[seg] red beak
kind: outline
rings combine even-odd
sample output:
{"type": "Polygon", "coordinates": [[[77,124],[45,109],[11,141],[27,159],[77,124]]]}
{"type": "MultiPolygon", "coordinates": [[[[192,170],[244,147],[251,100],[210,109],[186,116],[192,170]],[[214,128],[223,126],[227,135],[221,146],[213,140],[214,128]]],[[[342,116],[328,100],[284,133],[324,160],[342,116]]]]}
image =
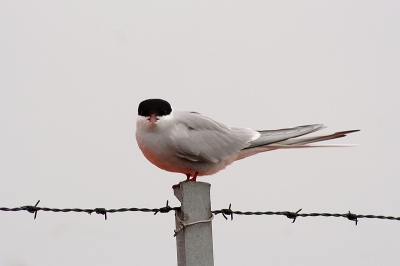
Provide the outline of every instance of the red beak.
{"type": "Polygon", "coordinates": [[[153,123],[156,122],[157,122],[158,119],[156,115],[154,114],[152,114],[148,119],[149,121],[153,123]]]}

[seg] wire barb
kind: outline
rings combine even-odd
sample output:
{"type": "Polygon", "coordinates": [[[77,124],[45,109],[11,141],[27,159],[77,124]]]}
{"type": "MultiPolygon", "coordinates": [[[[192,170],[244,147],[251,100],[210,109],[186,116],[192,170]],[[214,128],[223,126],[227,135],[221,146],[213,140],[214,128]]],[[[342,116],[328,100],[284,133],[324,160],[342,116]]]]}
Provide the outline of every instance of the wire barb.
{"type": "Polygon", "coordinates": [[[36,206],[40,203],[40,200],[38,200],[36,204],[34,206],[30,205],[24,206],[19,207],[22,209],[20,210],[25,210],[31,213],[34,213],[34,220],[35,220],[37,216],[37,212],[41,209],[36,206]]]}
{"type": "Polygon", "coordinates": [[[158,212],[163,213],[167,213],[173,209],[169,206],[169,202],[167,199],[166,206],[158,209],[157,209],[154,213],[155,216],[158,212]]]}
{"type": "Polygon", "coordinates": [[[349,211],[347,214],[347,218],[352,221],[356,221],[355,222],[356,227],[358,223],[358,218],[356,214],[354,214],[349,211]]]}
{"type": "Polygon", "coordinates": [[[227,209],[221,209],[221,212],[223,216],[225,219],[225,220],[229,219],[227,217],[227,215],[230,215],[231,219],[232,222],[233,218],[233,212],[231,208],[231,204],[229,204],[229,208],[227,209]]]}
{"type": "Polygon", "coordinates": [[[105,220],[107,220],[107,210],[104,208],[96,208],[92,211],[88,213],[91,214],[93,212],[95,212],[97,214],[101,214],[105,216],[105,220]]]}
{"type": "Polygon", "coordinates": [[[286,212],[286,214],[285,214],[287,218],[292,219],[293,219],[292,223],[294,223],[295,222],[297,217],[298,217],[299,213],[302,209],[299,209],[298,211],[294,213],[295,212],[286,212]]]}

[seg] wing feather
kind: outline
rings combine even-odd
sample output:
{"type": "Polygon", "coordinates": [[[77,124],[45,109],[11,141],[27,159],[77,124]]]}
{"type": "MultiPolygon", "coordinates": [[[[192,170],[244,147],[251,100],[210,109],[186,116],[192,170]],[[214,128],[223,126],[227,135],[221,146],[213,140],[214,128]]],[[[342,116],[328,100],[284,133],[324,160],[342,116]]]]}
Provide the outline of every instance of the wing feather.
{"type": "Polygon", "coordinates": [[[252,148],[256,147],[263,146],[283,141],[304,135],[320,130],[325,127],[321,124],[315,124],[313,125],[308,125],[282,129],[272,130],[267,130],[257,131],[261,134],[259,138],[251,142],[251,145],[247,148],[252,148]]]}
{"type": "Polygon", "coordinates": [[[174,126],[172,137],[174,148],[177,151],[175,155],[184,159],[195,162],[209,162],[216,163],[232,155],[249,146],[249,142],[257,138],[260,134],[253,130],[249,129],[235,128],[231,128],[199,114],[195,113],[180,112],[178,117],[180,118],[174,126]]]}

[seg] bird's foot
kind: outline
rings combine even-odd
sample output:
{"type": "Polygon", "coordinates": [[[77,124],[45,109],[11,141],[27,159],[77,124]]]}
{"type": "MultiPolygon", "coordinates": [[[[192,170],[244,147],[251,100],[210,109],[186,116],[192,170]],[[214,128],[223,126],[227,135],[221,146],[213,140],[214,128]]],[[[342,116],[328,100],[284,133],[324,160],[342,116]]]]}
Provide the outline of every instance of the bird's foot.
{"type": "Polygon", "coordinates": [[[190,174],[187,174],[187,178],[185,182],[191,181],[196,182],[197,177],[199,173],[200,172],[195,172],[195,173],[192,178],[190,178],[190,174]]]}
{"type": "MultiPolygon", "coordinates": [[[[199,172],[195,172],[195,173],[191,179],[191,175],[190,174],[186,174],[187,178],[182,182],[195,182],[197,181],[197,177],[199,172]]],[[[175,184],[171,187],[174,188],[175,188],[179,186],[179,182],[178,184],[175,184]]]]}

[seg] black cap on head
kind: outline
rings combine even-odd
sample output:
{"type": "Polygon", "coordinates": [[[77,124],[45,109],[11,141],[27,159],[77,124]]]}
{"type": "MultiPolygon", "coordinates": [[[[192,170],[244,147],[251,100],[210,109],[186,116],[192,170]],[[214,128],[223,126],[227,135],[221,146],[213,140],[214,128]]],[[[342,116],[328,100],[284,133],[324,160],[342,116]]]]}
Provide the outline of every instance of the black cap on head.
{"type": "Polygon", "coordinates": [[[161,116],[168,115],[170,114],[172,110],[171,106],[167,101],[160,99],[148,99],[144,101],[143,101],[139,104],[138,111],[138,115],[146,117],[150,117],[153,114],[157,116],[161,116]]]}

